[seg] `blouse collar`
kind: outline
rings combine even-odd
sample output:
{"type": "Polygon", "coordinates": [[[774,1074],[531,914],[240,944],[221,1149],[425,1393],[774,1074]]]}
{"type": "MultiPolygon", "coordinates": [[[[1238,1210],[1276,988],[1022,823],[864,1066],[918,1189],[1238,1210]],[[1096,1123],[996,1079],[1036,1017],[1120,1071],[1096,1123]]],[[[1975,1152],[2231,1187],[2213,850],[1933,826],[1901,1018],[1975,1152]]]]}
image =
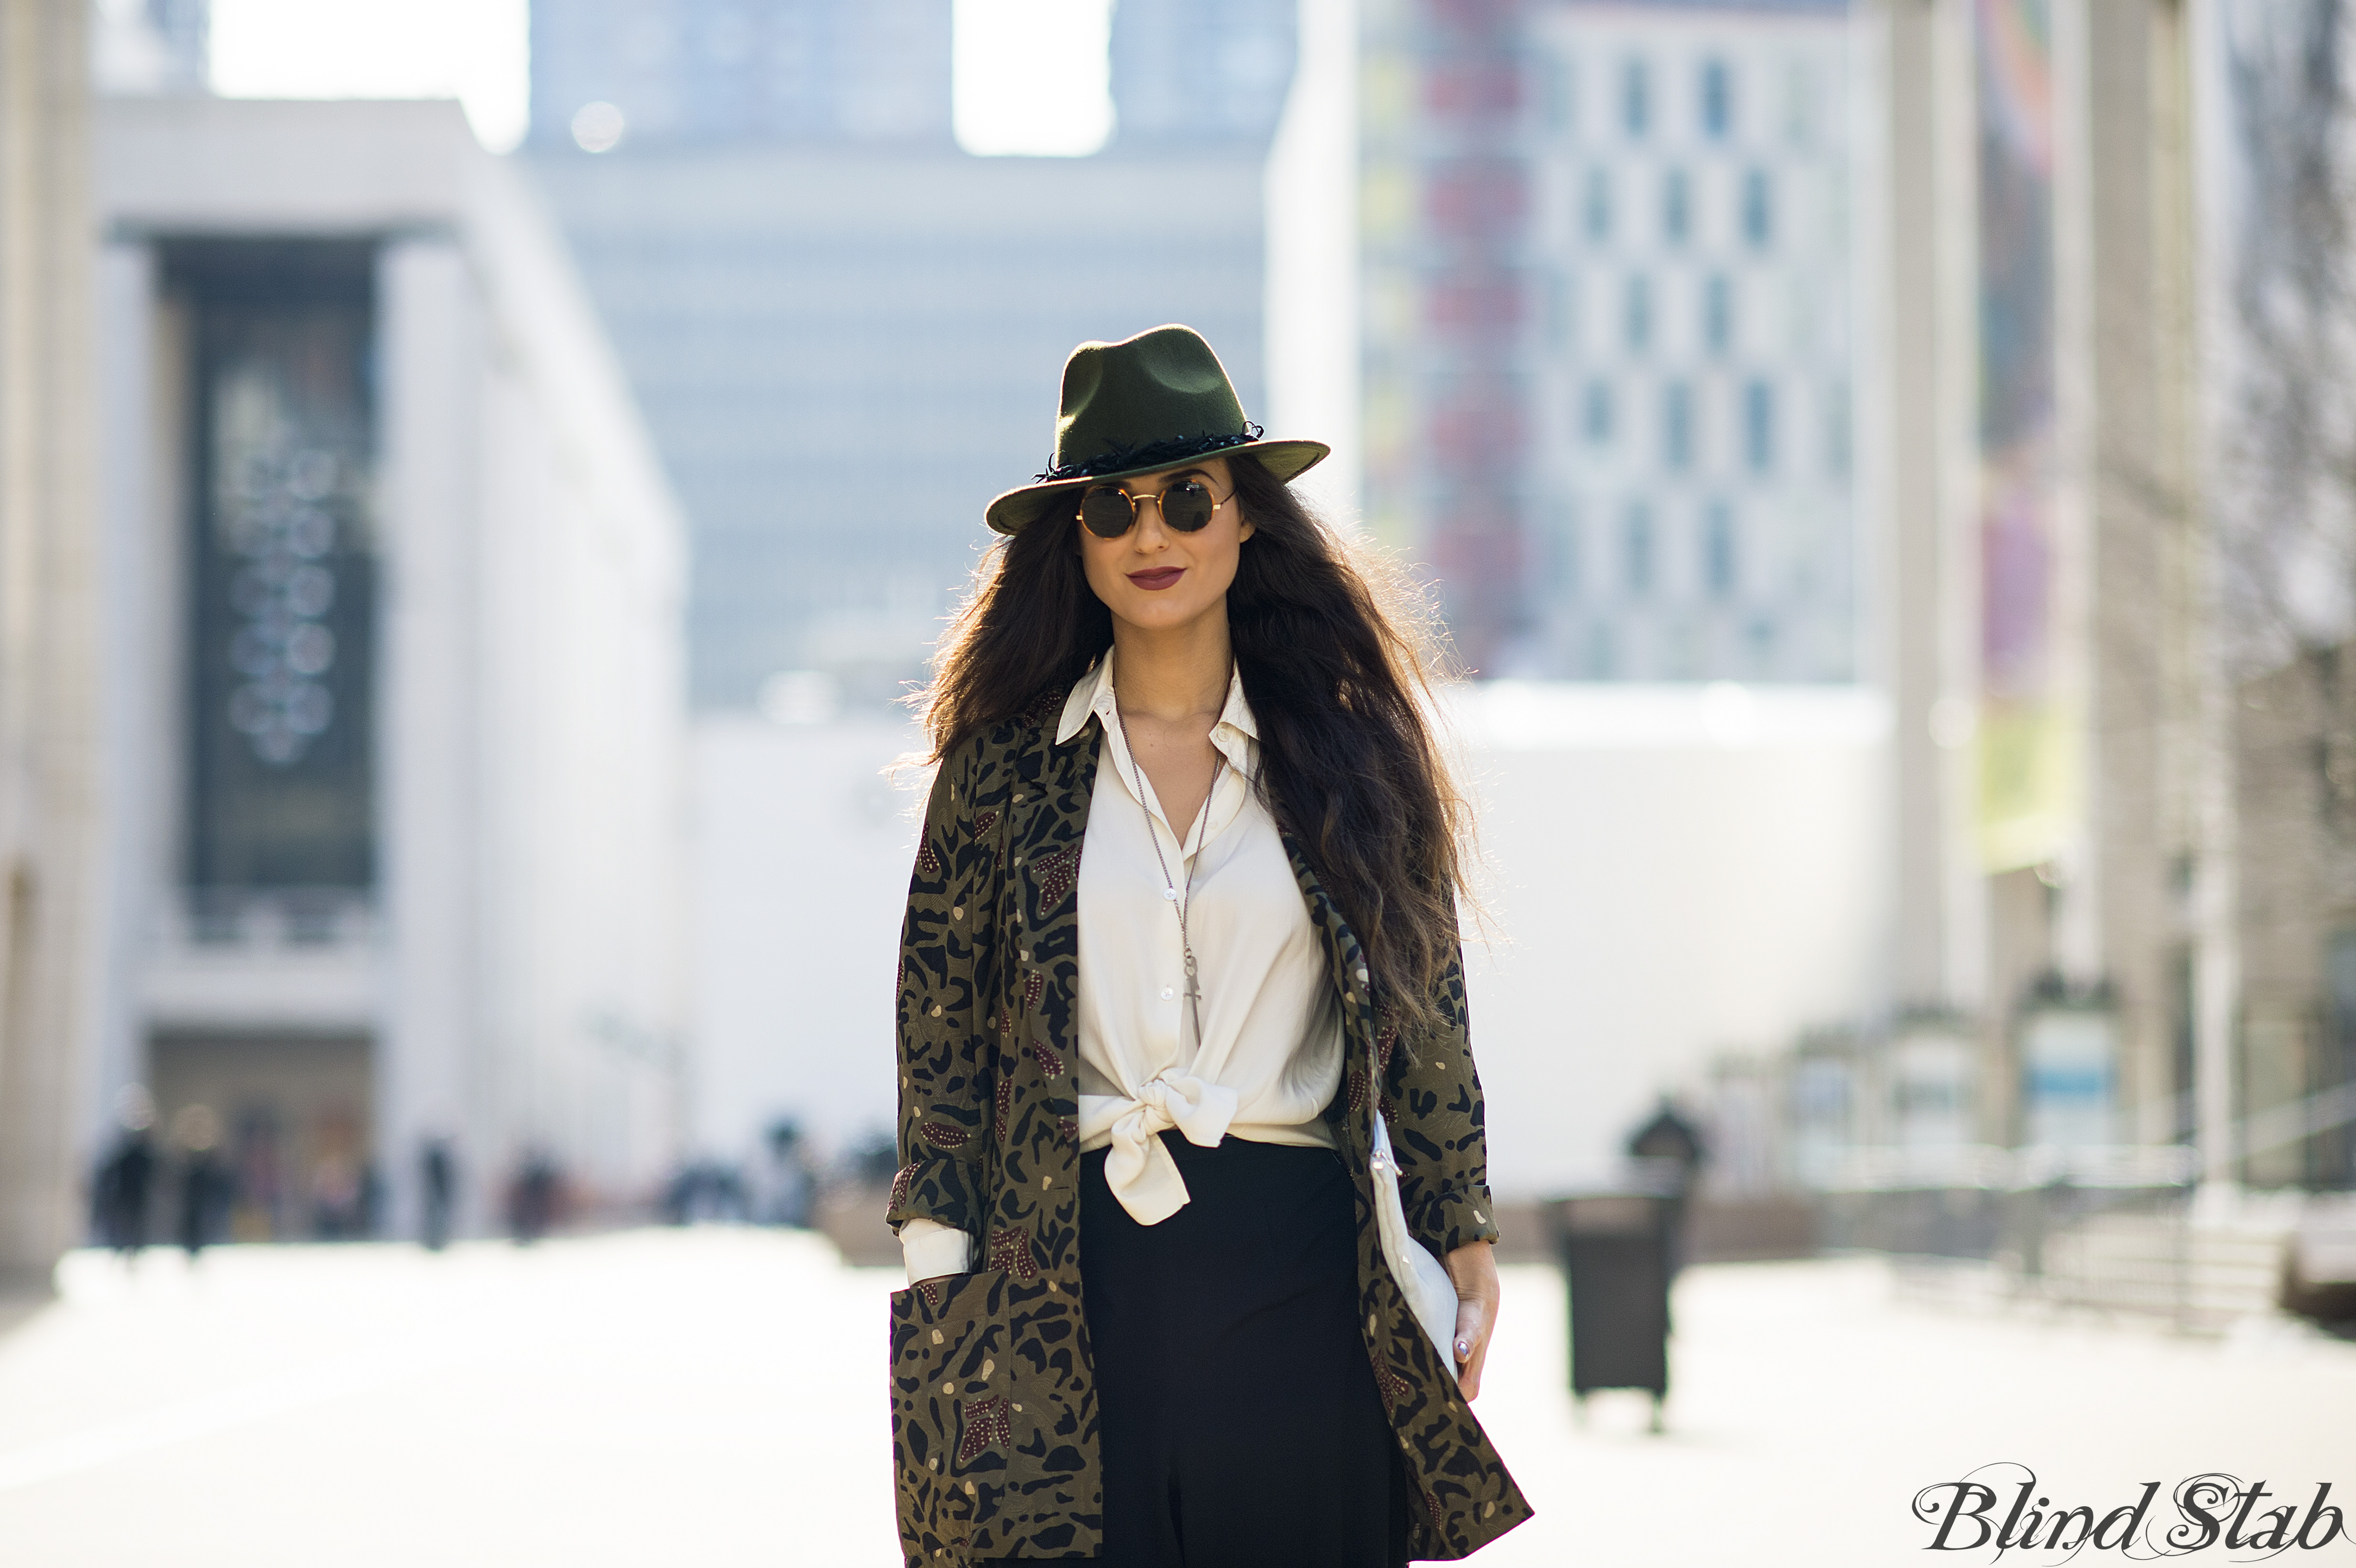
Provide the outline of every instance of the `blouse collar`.
{"type": "MultiPolygon", "coordinates": [[[[1066,699],[1055,742],[1066,743],[1084,728],[1092,713],[1098,716],[1108,732],[1118,728],[1113,672],[1114,650],[1108,646],[1100,661],[1076,683],[1066,699]]],[[[1213,742],[1240,772],[1247,770],[1248,760],[1248,743],[1258,740],[1256,719],[1244,693],[1238,667],[1231,667],[1230,682],[1223,709],[1210,734],[1213,742]]]]}

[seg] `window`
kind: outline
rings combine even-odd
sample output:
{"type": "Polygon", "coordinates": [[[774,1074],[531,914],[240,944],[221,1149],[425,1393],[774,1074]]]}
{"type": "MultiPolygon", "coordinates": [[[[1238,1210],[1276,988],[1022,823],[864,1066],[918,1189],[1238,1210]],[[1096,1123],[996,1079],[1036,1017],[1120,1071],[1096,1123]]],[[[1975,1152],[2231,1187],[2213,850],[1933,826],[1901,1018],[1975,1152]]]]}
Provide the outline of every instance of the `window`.
{"type": "Polygon", "coordinates": [[[1602,241],[1609,239],[1612,228],[1612,197],[1610,175],[1605,169],[1599,167],[1589,170],[1587,178],[1583,208],[1584,225],[1587,236],[1591,241],[1602,241]]]}
{"type": "Polygon", "coordinates": [[[1665,466],[1672,472],[1683,473],[1691,467],[1693,459],[1693,400],[1690,387],[1681,381],[1673,383],[1665,389],[1663,406],[1663,456],[1665,466]]]}
{"type": "Polygon", "coordinates": [[[1627,588],[1633,595],[1643,596],[1651,591],[1654,572],[1653,518],[1649,506],[1640,500],[1629,503],[1624,520],[1623,556],[1627,588]]]}
{"type": "Polygon", "coordinates": [[[1772,465],[1774,435],[1774,389],[1763,380],[1753,380],[1745,389],[1743,403],[1746,457],[1750,466],[1756,472],[1765,472],[1772,465]]]}
{"type": "Polygon", "coordinates": [[[1711,354],[1722,356],[1730,351],[1733,336],[1731,284],[1722,273],[1711,277],[1705,283],[1703,306],[1705,344],[1711,354]]]}
{"type": "Polygon", "coordinates": [[[1627,62],[1623,72],[1622,103],[1623,127],[1631,138],[1644,136],[1649,125],[1650,87],[1648,68],[1642,60],[1633,59],[1627,62]]]}
{"type": "Polygon", "coordinates": [[[1704,579],[1712,598],[1725,599],[1734,591],[1737,574],[1732,516],[1730,507],[1723,500],[1711,502],[1706,509],[1704,520],[1704,579]]]}
{"type": "Polygon", "coordinates": [[[1786,102],[1788,107],[1785,129],[1786,137],[1794,146],[1804,146],[1813,139],[1817,104],[1817,92],[1813,74],[1804,62],[1794,60],[1788,67],[1786,102]]]}
{"type": "Polygon", "coordinates": [[[1742,185],[1740,225],[1745,240],[1755,248],[1764,248],[1772,238],[1772,193],[1768,176],[1764,170],[1753,169],[1747,172],[1742,185]]]}
{"type": "Polygon", "coordinates": [[[1576,112],[1574,67],[1569,59],[1555,58],[1547,62],[1543,81],[1545,112],[1547,127],[1558,133],[1568,133],[1575,128],[1576,112]]]}
{"type": "Polygon", "coordinates": [[[1641,275],[1628,278],[1623,299],[1623,335],[1628,349],[1642,351],[1650,344],[1653,314],[1650,280],[1641,275]]]}
{"type": "Polygon", "coordinates": [[[1552,559],[1554,588],[1558,594],[1567,597],[1576,594],[1581,579],[1580,551],[1580,520],[1576,506],[1563,501],[1553,508],[1554,520],[1552,559]]]}
{"type": "Polygon", "coordinates": [[[1601,380],[1591,380],[1585,389],[1581,421],[1585,436],[1590,445],[1601,446],[1610,443],[1612,432],[1614,408],[1611,386],[1601,380]]]}
{"type": "Polygon", "coordinates": [[[1701,77],[1700,101],[1702,125],[1705,134],[1714,140],[1725,138],[1730,127],[1731,112],[1730,73],[1723,61],[1710,60],[1704,65],[1701,77]]]}
{"type": "Polygon", "coordinates": [[[1663,208],[1663,227],[1665,239],[1671,245],[1681,245],[1688,239],[1690,225],[1689,184],[1686,171],[1675,168],[1667,174],[1665,180],[1663,208]]]}
{"type": "Polygon", "coordinates": [[[1576,283],[1572,278],[1559,271],[1548,274],[1547,296],[1547,328],[1550,344],[1558,349],[1569,348],[1574,344],[1576,336],[1577,305],[1576,283]]]}

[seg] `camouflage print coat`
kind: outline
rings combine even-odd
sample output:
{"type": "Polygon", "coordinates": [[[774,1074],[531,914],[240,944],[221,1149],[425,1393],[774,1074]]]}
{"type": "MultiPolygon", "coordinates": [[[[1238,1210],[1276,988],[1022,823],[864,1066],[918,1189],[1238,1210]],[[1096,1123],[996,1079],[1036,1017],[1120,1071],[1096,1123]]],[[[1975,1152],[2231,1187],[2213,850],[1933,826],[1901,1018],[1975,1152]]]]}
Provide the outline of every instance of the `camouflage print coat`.
{"type": "MultiPolygon", "coordinates": [[[[935,779],[909,893],[898,978],[899,1169],[890,1200],[890,1222],[925,1217],[980,1238],[976,1270],[894,1293],[891,1305],[891,1392],[899,1526],[907,1568],[996,1556],[1088,1557],[1101,1551],[1102,1496],[1096,1392],[1081,1299],[1076,1086],[1077,870],[1103,731],[1095,720],[1061,746],[1053,739],[1065,692],[1054,691],[1030,711],[958,746],[935,779]]],[[[1360,1296],[1371,1369],[1424,1508],[1411,1552],[1419,1559],[1460,1559],[1529,1516],[1526,1504],[1412,1315],[1381,1256],[1372,1206],[1367,1095],[1378,1093],[1393,1135],[1409,1229],[1437,1253],[1497,1235],[1485,1181],[1483,1105],[1467,1040],[1461,962],[1449,965],[1438,999],[1450,1027],[1410,1051],[1395,1051],[1370,1002],[1359,945],[1291,839],[1286,845],[1344,1007],[1344,1084],[1324,1115],[1355,1178],[1360,1296]]]]}

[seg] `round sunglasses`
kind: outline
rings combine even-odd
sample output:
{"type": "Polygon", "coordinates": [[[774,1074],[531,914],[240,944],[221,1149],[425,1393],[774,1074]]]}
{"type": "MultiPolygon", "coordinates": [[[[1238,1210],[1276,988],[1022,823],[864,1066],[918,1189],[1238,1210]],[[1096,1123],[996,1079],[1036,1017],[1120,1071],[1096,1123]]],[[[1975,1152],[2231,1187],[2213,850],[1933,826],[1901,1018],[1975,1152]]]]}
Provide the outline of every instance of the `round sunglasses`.
{"type": "Polygon", "coordinates": [[[1155,495],[1132,496],[1118,485],[1101,485],[1089,487],[1080,497],[1079,518],[1091,533],[1107,539],[1119,539],[1134,526],[1143,502],[1156,501],[1165,526],[1178,532],[1192,533],[1205,528],[1226,498],[1215,496],[1206,484],[1195,479],[1182,479],[1155,495]]]}

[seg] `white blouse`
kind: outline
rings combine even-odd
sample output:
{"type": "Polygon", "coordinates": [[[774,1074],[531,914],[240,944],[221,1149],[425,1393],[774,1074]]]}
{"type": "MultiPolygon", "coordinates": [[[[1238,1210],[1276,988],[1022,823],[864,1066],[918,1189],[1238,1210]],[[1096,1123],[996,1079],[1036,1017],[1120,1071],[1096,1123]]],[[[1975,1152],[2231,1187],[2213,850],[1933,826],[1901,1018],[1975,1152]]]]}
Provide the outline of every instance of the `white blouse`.
{"type": "MultiPolygon", "coordinates": [[[[1182,1176],[1158,1135],[1173,1127],[1199,1147],[1215,1147],[1225,1135],[1264,1143],[1333,1147],[1320,1115],[1340,1084],[1342,1023],[1315,932],[1273,817],[1251,786],[1258,769],[1257,725],[1235,674],[1210,741],[1226,760],[1205,807],[1182,839],[1163,812],[1151,783],[1133,764],[1115,707],[1111,651],[1066,699],[1056,741],[1067,743],[1095,717],[1105,731],[1079,866],[1078,992],[1079,1129],[1083,1152],[1109,1147],[1105,1174],[1114,1196],[1141,1224],[1159,1223],[1190,1200],[1182,1176]],[[1183,897],[1198,966],[1202,1039],[1186,1003],[1183,943],[1162,863],[1183,897]]],[[[964,1233],[919,1218],[903,1222],[901,1235],[911,1281],[969,1268],[970,1239],[964,1233]]]]}

